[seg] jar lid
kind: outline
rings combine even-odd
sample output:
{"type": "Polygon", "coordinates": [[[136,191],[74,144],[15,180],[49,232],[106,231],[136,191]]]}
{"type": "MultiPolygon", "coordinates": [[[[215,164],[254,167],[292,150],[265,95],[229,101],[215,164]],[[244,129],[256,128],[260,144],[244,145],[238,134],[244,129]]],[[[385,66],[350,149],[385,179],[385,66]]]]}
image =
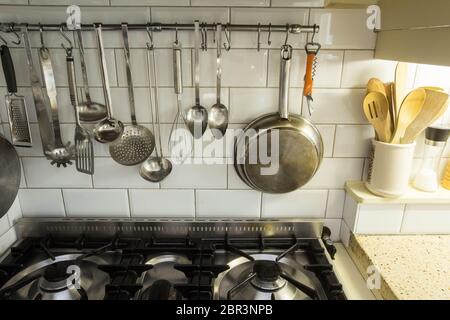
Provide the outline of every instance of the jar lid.
{"type": "Polygon", "coordinates": [[[450,128],[442,127],[428,127],[426,130],[426,139],[429,140],[437,142],[445,142],[448,140],[450,133],[450,128]]]}

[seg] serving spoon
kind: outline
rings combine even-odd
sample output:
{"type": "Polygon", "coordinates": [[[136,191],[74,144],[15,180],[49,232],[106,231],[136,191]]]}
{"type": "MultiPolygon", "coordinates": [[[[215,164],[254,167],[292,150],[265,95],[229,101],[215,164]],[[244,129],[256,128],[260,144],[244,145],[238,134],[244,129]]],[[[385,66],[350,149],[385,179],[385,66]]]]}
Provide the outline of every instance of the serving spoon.
{"type": "Polygon", "coordinates": [[[217,99],[216,103],[212,106],[208,114],[208,123],[213,135],[216,139],[220,139],[224,136],[228,126],[228,122],[229,116],[228,109],[221,102],[221,78],[222,74],[221,61],[221,50],[222,42],[221,38],[222,30],[222,25],[218,24],[216,28],[217,57],[217,72],[216,91],[217,99]]]}
{"type": "Polygon", "coordinates": [[[195,68],[195,105],[187,110],[184,116],[184,120],[187,127],[196,140],[197,139],[201,138],[206,130],[208,123],[208,112],[204,107],[200,105],[199,78],[200,78],[199,71],[200,73],[199,64],[199,44],[200,40],[199,29],[199,22],[197,19],[194,23],[195,29],[195,48],[194,52],[195,68]]]}

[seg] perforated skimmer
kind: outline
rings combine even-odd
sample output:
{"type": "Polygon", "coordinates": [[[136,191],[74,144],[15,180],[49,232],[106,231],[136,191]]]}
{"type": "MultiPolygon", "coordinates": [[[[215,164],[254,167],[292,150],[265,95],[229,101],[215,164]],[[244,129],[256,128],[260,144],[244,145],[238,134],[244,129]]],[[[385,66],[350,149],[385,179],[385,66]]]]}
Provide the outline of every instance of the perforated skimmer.
{"type": "Polygon", "coordinates": [[[124,46],[129,99],[131,117],[132,125],[126,125],[123,132],[120,137],[109,145],[109,151],[112,158],[120,164],[130,166],[138,164],[146,160],[150,156],[153,151],[155,144],[154,136],[150,130],[143,126],[137,124],[135,112],[135,105],[134,92],[132,80],[130,60],[130,53],[128,41],[128,26],[124,23],[122,26],[122,31],[124,46]]]}

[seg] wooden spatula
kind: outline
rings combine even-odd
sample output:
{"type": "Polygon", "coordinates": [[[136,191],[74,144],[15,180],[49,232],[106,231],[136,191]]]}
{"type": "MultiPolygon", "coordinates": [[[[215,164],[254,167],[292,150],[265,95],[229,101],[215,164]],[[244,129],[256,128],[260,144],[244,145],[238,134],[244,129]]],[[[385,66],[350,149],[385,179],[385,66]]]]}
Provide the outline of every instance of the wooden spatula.
{"type": "Polygon", "coordinates": [[[432,124],[442,116],[448,107],[449,99],[449,95],[443,92],[427,89],[422,88],[426,93],[426,97],[423,106],[420,111],[416,119],[406,128],[405,133],[401,139],[401,143],[407,144],[408,143],[412,143],[426,128],[432,124]]]}
{"type": "Polygon", "coordinates": [[[395,107],[395,96],[394,98],[395,90],[395,86],[393,82],[388,82],[390,83],[385,83],[385,87],[386,97],[388,101],[391,125],[391,131],[392,129],[391,136],[392,136],[395,129],[397,115],[395,107]]]}
{"type": "Polygon", "coordinates": [[[408,68],[408,63],[403,62],[399,62],[396,67],[395,74],[395,106],[396,114],[398,115],[401,105],[407,93],[406,86],[407,86],[408,68]]]}
{"type": "Polygon", "coordinates": [[[425,89],[420,88],[412,91],[408,94],[402,103],[399,111],[395,130],[394,135],[391,140],[391,143],[396,144],[400,144],[401,140],[404,136],[406,130],[410,125],[417,117],[421,111],[425,101],[427,94],[425,89]]]}
{"type": "Polygon", "coordinates": [[[363,107],[365,115],[374,128],[378,140],[382,142],[389,142],[391,137],[391,130],[389,110],[389,105],[387,100],[385,96],[378,92],[371,92],[365,96],[363,107]]]}

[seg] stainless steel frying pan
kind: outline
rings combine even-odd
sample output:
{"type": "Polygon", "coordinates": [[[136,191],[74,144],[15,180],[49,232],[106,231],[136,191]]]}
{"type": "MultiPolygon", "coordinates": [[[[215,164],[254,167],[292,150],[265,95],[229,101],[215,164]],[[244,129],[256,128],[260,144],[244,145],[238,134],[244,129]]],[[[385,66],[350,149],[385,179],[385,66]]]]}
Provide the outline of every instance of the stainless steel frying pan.
{"type": "Polygon", "coordinates": [[[290,64],[292,56],[292,46],[284,45],[281,49],[280,86],[279,97],[279,112],[262,116],[250,123],[244,130],[243,134],[235,141],[234,163],[237,173],[246,184],[254,189],[268,193],[286,193],[296,190],[308,182],[318,170],[323,156],[323,144],[321,136],[317,128],[309,121],[297,115],[289,114],[288,107],[290,64]],[[269,155],[266,157],[261,155],[269,155]]]}
{"type": "Polygon", "coordinates": [[[0,218],[6,214],[16,198],[20,183],[21,173],[19,158],[17,153],[13,145],[0,134],[0,218]]]}

